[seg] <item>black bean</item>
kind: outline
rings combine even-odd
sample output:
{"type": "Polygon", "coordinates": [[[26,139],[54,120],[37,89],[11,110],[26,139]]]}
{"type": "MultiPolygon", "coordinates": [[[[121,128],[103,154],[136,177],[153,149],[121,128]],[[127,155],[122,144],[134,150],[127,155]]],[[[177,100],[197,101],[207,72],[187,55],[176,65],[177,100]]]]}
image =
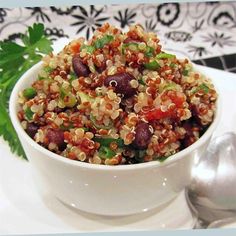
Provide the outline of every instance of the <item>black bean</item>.
{"type": "Polygon", "coordinates": [[[82,76],[87,77],[90,73],[90,71],[87,65],[83,64],[83,62],[79,55],[77,54],[75,54],[72,59],[72,66],[74,71],[77,76],[82,76]]]}
{"type": "Polygon", "coordinates": [[[55,143],[57,145],[59,150],[62,151],[66,148],[66,144],[64,140],[64,132],[62,130],[54,129],[48,129],[47,133],[46,137],[47,136],[49,143],[55,143]]]}
{"type": "Polygon", "coordinates": [[[152,132],[150,130],[149,124],[142,122],[137,125],[135,129],[135,138],[133,142],[133,144],[136,148],[141,149],[145,149],[147,148],[151,138],[152,134],[152,132]]]}
{"type": "Polygon", "coordinates": [[[27,123],[26,131],[29,136],[33,139],[39,128],[38,126],[33,123],[27,123]]]}
{"type": "Polygon", "coordinates": [[[136,93],[136,89],[131,86],[130,83],[131,80],[135,80],[135,78],[130,74],[125,72],[123,73],[118,73],[114,75],[107,76],[104,81],[104,85],[108,87],[109,86],[111,86],[115,88],[115,92],[118,93],[122,94],[127,98],[132,96],[136,93]]]}

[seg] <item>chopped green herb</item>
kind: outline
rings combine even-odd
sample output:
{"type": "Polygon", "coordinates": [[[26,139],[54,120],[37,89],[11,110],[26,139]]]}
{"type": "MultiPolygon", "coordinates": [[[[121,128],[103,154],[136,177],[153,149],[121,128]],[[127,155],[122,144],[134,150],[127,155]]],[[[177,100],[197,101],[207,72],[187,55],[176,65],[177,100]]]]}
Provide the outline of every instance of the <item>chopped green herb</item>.
{"type": "Polygon", "coordinates": [[[60,125],[60,129],[64,131],[67,131],[71,129],[72,128],[74,128],[73,124],[71,123],[70,122],[69,126],[66,126],[62,125],[64,124],[60,125]]]}
{"type": "Polygon", "coordinates": [[[135,43],[131,42],[129,43],[123,43],[122,46],[122,53],[123,55],[126,48],[127,48],[133,51],[138,51],[139,50],[138,47],[138,43],[135,43]]]}
{"type": "Polygon", "coordinates": [[[202,90],[206,93],[210,92],[209,91],[209,87],[205,84],[202,84],[199,86],[201,90],[202,90]]]}
{"type": "Polygon", "coordinates": [[[70,92],[65,96],[63,101],[66,107],[70,107],[71,108],[75,106],[77,102],[77,100],[75,96],[76,95],[74,95],[70,92]]]}
{"type": "Polygon", "coordinates": [[[32,88],[27,88],[23,90],[23,96],[28,99],[31,99],[35,97],[37,93],[35,89],[31,87],[32,88]]]}
{"type": "Polygon", "coordinates": [[[171,59],[177,57],[175,55],[166,53],[162,52],[164,53],[159,53],[156,57],[156,59],[171,59]]]}
{"type": "Polygon", "coordinates": [[[133,43],[129,43],[128,48],[129,49],[133,51],[138,51],[139,50],[138,45],[139,44],[133,43]]]}
{"type": "Polygon", "coordinates": [[[67,91],[63,88],[61,86],[60,91],[60,98],[64,99],[67,94],[67,91]]]}
{"type": "Polygon", "coordinates": [[[83,51],[81,50],[85,49],[87,53],[91,54],[95,51],[95,47],[90,45],[83,45],[80,50],[83,51]]]}
{"type": "Polygon", "coordinates": [[[89,96],[89,95],[81,91],[79,91],[78,94],[80,98],[81,102],[81,103],[88,102],[93,102],[94,100],[94,98],[89,96]]]}
{"type": "Polygon", "coordinates": [[[70,84],[73,80],[77,79],[77,77],[75,73],[73,72],[70,73],[70,78],[69,80],[70,84]]]}
{"type": "Polygon", "coordinates": [[[94,127],[98,129],[111,129],[113,127],[113,123],[112,122],[108,125],[106,126],[101,124],[97,124],[97,121],[95,117],[91,114],[90,115],[90,119],[92,122],[94,127]]]}
{"type": "Polygon", "coordinates": [[[176,66],[176,64],[172,62],[171,61],[170,66],[171,68],[175,68],[176,66]]]}
{"type": "Polygon", "coordinates": [[[143,85],[146,85],[142,78],[138,80],[139,83],[143,85]]]}
{"type": "Polygon", "coordinates": [[[160,162],[164,162],[168,157],[162,156],[164,157],[159,157],[156,159],[160,162]]]}
{"type": "Polygon", "coordinates": [[[95,48],[97,49],[102,48],[107,44],[111,42],[114,38],[112,35],[106,35],[100,39],[97,39],[94,43],[95,48]]]}
{"type": "Polygon", "coordinates": [[[48,66],[46,66],[42,69],[46,72],[49,73],[51,73],[54,69],[48,66]]]}
{"type": "Polygon", "coordinates": [[[156,70],[160,68],[160,65],[159,64],[156,60],[152,60],[154,61],[150,61],[149,63],[144,64],[144,67],[147,69],[152,70],[156,70]]]}
{"type": "Polygon", "coordinates": [[[45,80],[47,78],[39,76],[38,75],[38,80],[45,80]]]}
{"type": "Polygon", "coordinates": [[[175,84],[177,83],[172,82],[165,84],[165,85],[160,87],[160,92],[170,90],[177,90],[177,86],[179,85],[175,84]]]}
{"type": "Polygon", "coordinates": [[[33,113],[29,107],[27,107],[24,112],[25,112],[25,117],[26,117],[28,121],[32,120],[34,113],[34,111],[33,113]]]}
{"type": "Polygon", "coordinates": [[[85,132],[89,131],[89,128],[83,127],[82,128],[85,132]]]}
{"type": "Polygon", "coordinates": [[[185,69],[184,69],[182,73],[183,73],[184,76],[188,76],[189,71],[185,69]]]}
{"type": "Polygon", "coordinates": [[[202,84],[197,87],[197,88],[192,91],[193,94],[197,92],[202,91],[205,93],[208,93],[210,89],[209,88],[205,83],[202,84]]]}
{"type": "Polygon", "coordinates": [[[131,42],[129,43],[123,43],[122,48],[122,54],[124,54],[124,51],[127,47],[130,50],[135,51],[136,51],[136,52],[140,50],[140,51],[144,51],[144,55],[147,57],[152,57],[154,53],[154,48],[150,47],[149,46],[145,47],[145,52],[144,49],[140,49],[139,44],[137,43],[131,42]]]}
{"type": "Polygon", "coordinates": [[[94,138],[93,140],[96,142],[100,143],[102,146],[107,146],[109,147],[112,142],[115,142],[118,146],[119,147],[123,147],[124,145],[124,141],[122,139],[118,138],[119,139],[109,138],[94,138]]]}
{"type": "Polygon", "coordinates": [[[136,150],[135,153],[135,157],[134,157],[136,161],[141,162],[143,162],[143,160],[146,154],[146,150],[136,150]]]}
{"type": "Polygon", "coordinates": [[[104,146],[101,146],[99,149],[99,150],[98,154],[100,158],[105,159],[110,159],[116,155],[116,152],[115,152],[108,147],[104,146]]]}
{"type": "Polygon", "coordinates": [[[144,53],[146,57],[152,57],[154,54],[154,48],[147,46],[145,53],[144,53]]]}

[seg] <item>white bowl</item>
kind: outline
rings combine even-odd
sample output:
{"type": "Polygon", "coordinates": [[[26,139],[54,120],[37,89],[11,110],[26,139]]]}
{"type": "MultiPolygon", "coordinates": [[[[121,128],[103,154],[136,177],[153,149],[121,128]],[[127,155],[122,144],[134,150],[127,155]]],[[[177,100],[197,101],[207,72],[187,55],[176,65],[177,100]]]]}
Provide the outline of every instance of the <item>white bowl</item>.
{"type": "Polygon", "coordinates": [[[195,155],[201,155],[205,150],[216,127],[219,120],[220,110],[218,106],[214,121],[208,129],[200,139],[189,147],[170,157],[162,163],[155,161],[145,163],[120,166],[108,166],[85,163],[71,160],[53,153],[33,141],[23,129],[17,117],[17,112],[19,108],[17,101],[19,92],[31,84],[36,79],[42,64],[38,63],[24,74],[17,83],[12,92],[10,100],[10,116],[33,170],[34,175],[40,185],[48,190],[64,203],[87,212],[104,215],[126,215],[143,212],[160,206],[167,203],[176,197],[191,181],[191,172],[195,155]]]}

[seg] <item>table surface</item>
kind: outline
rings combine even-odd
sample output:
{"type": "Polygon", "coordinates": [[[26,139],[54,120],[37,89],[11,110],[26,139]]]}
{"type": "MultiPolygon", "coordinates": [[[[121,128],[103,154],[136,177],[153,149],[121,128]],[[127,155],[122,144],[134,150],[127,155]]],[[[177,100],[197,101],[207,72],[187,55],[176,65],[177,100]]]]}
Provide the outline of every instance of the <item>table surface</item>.
{"type": "Polygon", "coordinates": [[[165,49],[171,49],[184,54],[196,63],[236,73],[236,2],[193,2],[191,3],[176,3],[121,5],[117,4],[110,5],[82,6],[65,6],[25,8],[0,8],[0,40],[17,40],[26,30],[26,28],[36,22],[44,23],[48,37],[54,40],[65,37],[70,39],[82,36],[89,38],[96,27],[107,22],[125,30],[132,24],[139,23],[148,31],[156,32],[161,41],[165,49]]]}
{"type": "MultiPolygon", "coordinates": [[[[20,234],[24,235],[28,234],[57,233],[88,232],[107,231],[119,231],[123,230],[128,231],[167,229],[183,229],[191,228],[193,220],[186,210],[185,202],[182,197],[175,201],[174,208],[172,204],[155,214],[151,211],[146,213],[144,217],[134,216],[119,219],[99,217],[94,215],[82,214],[67,207],[60,202],[51,194],[39,189],[37,185],[34,184],[30,170],[30,163],[21,160],[11,153],[7,143],[0,138],[0,220],[0,234],[20,234]]],[[[232,98],[236,92],[236,74],[205,67],[197,66],[205,74],[212,79],[214,83],[217,87],[221,98],[222,112],[221,121],[214,133],[214,138],[228,132],[236,132],[235,122],[236,116],[236,107],[231,105],[232,98]]]]}

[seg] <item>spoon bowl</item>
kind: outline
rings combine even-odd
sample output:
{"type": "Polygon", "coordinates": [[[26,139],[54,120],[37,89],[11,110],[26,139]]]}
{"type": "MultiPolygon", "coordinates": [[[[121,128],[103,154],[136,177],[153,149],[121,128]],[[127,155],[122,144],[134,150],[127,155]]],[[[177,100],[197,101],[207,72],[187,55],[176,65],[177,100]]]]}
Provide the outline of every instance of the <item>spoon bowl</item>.
{"type": "Polygon", "coordinates": [[[210,222],[227,217],[236,216],[236,168],[236,134],[232,132],[229,132],[212,140],[206,152],[200,156],[196,164],[193,169],[192,176],[193,178],[190,186],[188,190],[189,199],[197,210],[200,218],[208,222],[210,222]]]}

